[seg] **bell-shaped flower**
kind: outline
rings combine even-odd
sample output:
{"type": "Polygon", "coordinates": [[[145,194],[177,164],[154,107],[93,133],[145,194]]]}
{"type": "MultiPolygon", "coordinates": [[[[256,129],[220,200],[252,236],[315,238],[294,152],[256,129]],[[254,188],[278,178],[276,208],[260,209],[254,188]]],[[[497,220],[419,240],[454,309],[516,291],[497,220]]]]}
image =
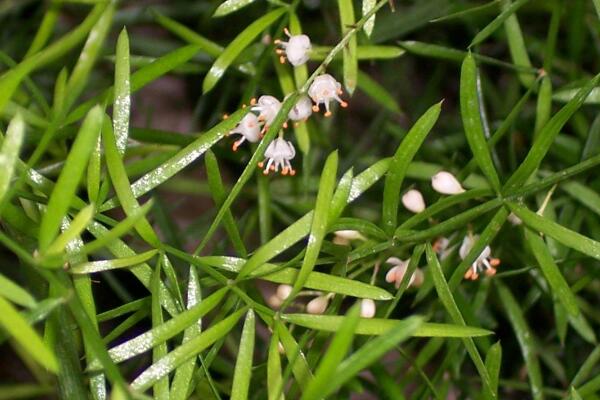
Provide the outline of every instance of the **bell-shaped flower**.
{"type": "MultiPolygon", "coordinates": [[[[480,272],[485,272],[486,275],[491,276],[496,274],[496,269],[500,264],[500,259],[491,257],[491,250],[490,246],[486,246],[464,275],[465,279],[469,279],[474,280],[478,279],[480,272]]],[[[459,249],[459,257],[464,260],[480,236],[468,234],[465,237],[459,249]]]]}
{"type": "MultiPolygon", "coordinates": [[[[388,283],[394,283],[398,289],[407,271],[409,260],[401,260],[396,257],[391,257],[386,260],[386,264],[394,265],[387,273],[385,278],[388,283]]],[[[417,268],[414,272],[410,279],[408,286],[413,286],[418,287],[422,284],[424,279],[423,274],[421,270],[417,268]]]]}
{"type": "Polygon", "coordinates": [[[278,172],[281,166],[281,175],[295,175],[295,171],[292,167],[290,162],[295,156],[296,152],[292,143],[281,138],[277,138],[271,142],[264,153],[266,160],[258,164],[259,168],[264,168],[263,174],[268,175],[269,171],[273,171],[278,172]]]}
{"type": "Polygon", "coordinates": [[[281,102],[276,98],[272,96],[268,95],[264,95],[259,97],[258,102],[252,105],[251,111],[259,111],[258,121],[264,122],[264,126],[263,133],[265,132],[274,120],[277,114],[281,108],[281,102]]]}
{"type": "Polygon", "coordinates": [[[243,142],[246,141],[254,143],[259,141],[260,137],[260,125],[258,120],[256,116],[251,113],[247,113],[242,119],[234,129],[229,132],[229,134],[237,134],[242,135],[240,139],[234,142],[232,148],[235,152],[243,142]]]}
{"type": "Polygon", "coordinates": [[[330,74],[323,74],[316,77],[312,83],[308,91],[308,94],[316,105],[312,107],[314,112],[319,112],[319,104],[324,104],[326,110],[325,115],[327,117],[331,115],[330,107],[329,106],[331,101],[334,100],[338,102],[342,107],[347,107],[348,104],[339,97],[342,93],[341,84],[334,79],[330,74]]]}
{"type": "Polygon", "coordinates": [[[302,121],[306,121],[312,114],[312,103],[309,97],[305,95],[301,95],[296,103],[292,108],[288,114],[289,119],[295,122],[302,121]]]}
{"type": "Polygon", "coordinates": [[[289,40],[286,42],[278,39],[273,42],[282,48],[276,49],[276,53],[281,57],[279,59],[282,64],[285,63],[286,56],[292,66],[299,66],[305,64],[308,60],[312,47],[310,39],[307,35],[303,34],[297,35],[291,35],[287,28],[283,29],[289,40]]]}

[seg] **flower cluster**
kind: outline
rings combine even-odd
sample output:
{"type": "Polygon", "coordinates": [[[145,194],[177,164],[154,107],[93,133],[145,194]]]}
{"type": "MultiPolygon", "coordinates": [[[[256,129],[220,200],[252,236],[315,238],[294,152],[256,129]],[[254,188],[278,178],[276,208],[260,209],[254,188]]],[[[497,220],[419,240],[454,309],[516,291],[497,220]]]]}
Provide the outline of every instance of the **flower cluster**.
{"type": "MultiPolygon", "coordinates": [[[[325,73],[316,77],[311,84],[306,94],[302,93],[288,114],[287,119],[292,121],[296,125],[305,121],[323,105],[325,109],[324,115],[328,117],[332,115],[330,105],[332,101],[339,103],[341,107],[347,107],[348,103],[341,99],[342,92],[341,85],[333,76],[325,73]]],[[[272,95],[263,95],[256,100],[252,98],[250,111],[229,134],[236,134],[242,136],[232,144],[233,151],[237,151],[240,145],[246,141],[253,143],[260,141],[274,121],[282,106],[282,102],[272,95]]],[[[283,139],[283,130],[278,137],[270,143],[264,154],[265,160],[258,164],[260,168],[264,168],[264,174],[281,171],[282,175],[294,175],[296,171],[292,168],[291,161],[295,156],[296,152],[292,143],[283,139]]],[[[279,47],[275,51],[280,57],[280,62],[285,64],[286,58],[294,68],[305,64],[309,59],[312,46],[310,38],[304,34],[292,35],[287,28],[283,29],[289,40],[283,41],[278,39],[273,42],[279,47]]],[[[287,128],[288,124],[286,120],[282,127],[287,128]]]]}

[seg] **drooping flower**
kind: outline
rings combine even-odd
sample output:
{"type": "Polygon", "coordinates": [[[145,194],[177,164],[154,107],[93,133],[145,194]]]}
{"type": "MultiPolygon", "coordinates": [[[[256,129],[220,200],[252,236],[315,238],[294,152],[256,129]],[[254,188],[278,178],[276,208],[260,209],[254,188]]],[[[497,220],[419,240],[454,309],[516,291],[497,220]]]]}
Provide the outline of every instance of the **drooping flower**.
{"type": "Polygon", "coordinates": [[[433,189],[439,193],[451,195],[461,193],[465,191],[454,175],[446,171],[440,171],[432,177],[432,181],[431,179],[433,189]]]}
{"type": "Polygon", "coordinates": [[[450,243],[449,239],[445,237],[438,237],[433,244],[432,248],[437,255],[440,261],[442,261],[448,257],[453,250],[453,248],[448,248],[450,243]]]}
{"type": "Polygon", "coordinates": [[[278,172],[281,166],[281,175],[295,175],[295,171],[292,167],[290,162],[295,156],[296,152],[292,143],[281,138],[277,138],[271,142],[264,153],[266,160],[257,164],[261,168],[265,167],[263,172],[266,176],[271,171],[278,172]]]}
{"type": "MultiPolygon", "coordinates": [[[[391,257],[386,260],[386,264],[394,265],[387,273],[385,278],[388,283],[394,283],[397,289],[399,288],[402,281],[407,270],[409,262],[408,260],[401,260],[396,257],[391,257]]],[[[414,272],[410,279],[408,287],[412,285],[418,288],[423,282],[423,272],[417,268],[414,272]]]]}
{"type": "Polygon", "coordinates": [[[402,197],[402,202],[405,207],[410,211],[414,213],[418,213],[423,211],[426,206],[422,194],[418,190],[412,189],[405,193],[402,197]]]}
{"type": "Polygon", "coordinates": [[[336,101],[343,107],[347,107],[348,104],[339,97],[342,93],[341,84],[334,79],[330,74],[323,74],[316,77],[312,83],[308,91],[308,94],[312,99],[315,104],[313,107],[313,112],[319,112],[319,104],[324,104],[326,109],[325,116],[327,117],[331,115],[329,105],[332,100],[336,101]]]}
{"type": "Polygon", "coordinates": [[[288,114],[289,119],[295,122],[301,121],[305,121],[311,116],[312,112],[312,103],[309,97],[303,94],[292,108],[288,114]]]}
{"type": "MultiPolygon", "coordinates": [[[[486,275],[491,276],[496,274],[496,269],[500,264],[500,259],[491,257],[491,250],[490,246],[486,246],[464,275],[465,279],[469,279],[474,280],[478,279],[480,272],[485,272],[486,275]]],[[[464,260],[479,238],[477,235],[467,234],[464,239],[459,249],[459,257],[464,260]]]]}
{"type": "Polygon", "coordinates": [[[276,50],[276,54],[280,55],[280,62],[285,64],[286,56],[292,66],[298,66],[302,65],[308,61],[310,52],[312,48],[310,39],[306,34],[295,35],[291,35],[287,28],[283,29],[289,39],[287,42],[277,39],[273,42],[282,48],[276,50]]]}
{"type": "Polygon", "coordinates": [[[372,318],[375,316],[376,312],[376,307],[375,302],[371,299],[363,299],[361,300],[360,309],[360,316],[364,318],[372,318]]]}
{"type": "Polygon", "coordinates": [[[247,113],[242,119],[234,129],[229,132],[229,134],[238,134],[242,136],[239,140],[235,141],[232,146],[233,151],[237,151],[240,145],[246,140],[253,143],[258,142],[260,138],[260,125],[258,120],[256,116],[251,113],[247,113]]]}
{"type": "Polygon", "coordinates": [[[273,122],[277,114],[281,108],[281,102],[276,98],[272,96],[268,95],[264,95],[258,98],[258,102],[252,106],[251,111],[259,111],[258,121],[265,124],[262,132],[264,133],[273,122]]]}
{"type": "Polygon", "coordinates": [[[306,307],[306,311],[311,314],[323,314],[327,308],[327,307],[329,303],[329,297],[327,296],[318,296],[307,303],[306,307]]]}

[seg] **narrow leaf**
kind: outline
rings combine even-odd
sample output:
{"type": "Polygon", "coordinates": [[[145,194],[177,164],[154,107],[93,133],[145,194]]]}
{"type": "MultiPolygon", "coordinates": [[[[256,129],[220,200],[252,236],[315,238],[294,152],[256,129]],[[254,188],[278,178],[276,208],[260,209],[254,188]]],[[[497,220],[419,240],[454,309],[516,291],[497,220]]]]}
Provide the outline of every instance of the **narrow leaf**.
{"type": "Polygon", "coordinates": [[[244,400],[248,398],[249,388],[252,372],[252,366],[255,342],[255,316],[253,310],[248,310],[242,331],[233,378],[231,397],[232,400],[244,400]]]}

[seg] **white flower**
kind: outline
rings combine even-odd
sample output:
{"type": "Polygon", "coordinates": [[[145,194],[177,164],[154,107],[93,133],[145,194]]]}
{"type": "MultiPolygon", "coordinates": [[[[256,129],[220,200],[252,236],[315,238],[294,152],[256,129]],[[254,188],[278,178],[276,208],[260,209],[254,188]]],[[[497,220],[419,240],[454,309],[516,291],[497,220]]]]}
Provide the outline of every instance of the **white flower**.
{"type": "Polygon", "coordinates": [[[364,318],[373,318],[375,315],[376,311],[376,307],[375,302],[371,299],[363,299],[361,300],[360,309],[360,316],[364,318]]]}
{"type": "Polygon", "coordinates": [[[312,103],[309,97],[305,95],[302,95],[288,114],[288,118],[293,121],[305,121],[311,116],[312,112],[312,103]]]}
{"type": "Polygon", "coordinates": [[[441,262],[442,261],[448,257],[453,250],[454,249],[448,249],[449,243],[450,245],[450,241],[448,238],[444,237],[439,237],[434,243],[432,247],[432,248],[439,258],[441,262]]]}
{"type": "Polygon", "coordinates": [[[325,115],[326,117],[331,115],[329,107],[329,103],[333,100],[337,101],[343,107],[347,107],[348,104],[339,97],[342,93],[341,84],[334,79],[330,74],[323,74],[316,77],[312,83],[308,91],[308,94],[316,104],[313,108],[313,112],[319,112],[319,104],[324,104],[326,109],[325,115]]]}
{"type": "MultiPolygon", "coordinates": [[[[464,276],[467,279],[476,280],[479,276],[479,272],[485,272],[486,275],[491,276],[496,274],[496,267],[501,264],[499,258],[491,258],[491,248],[487,245],[481,253],[466,272],[464,276]]],[[[464,260],[480,236],[468,234],[465,237],[459,249],[459,257],[464,260]]]]}
{"type": "MultiPolygon", "coordinates": [[[[395,283],[396,288],[399,288],[402,281],[407,270],[409,262],[408,260],[401,260],[396,257],[391,257],[386,260],[387,265],[388,264],[394,265],[387,273],[385,278],[387,283],[395,283]]],[[[411,277],[408,286],[412,285],[416,287],[420,286],[423,281],[423,274],[421,270],[417,268],[411,277]]]]}
{"type": "Polygon", "coordinates": [[[292,286],[284,284],[282,284],[277,287],[276,293],[279,298],[283,300],[286,300],[290,295],[292,291],[292,286]]]}
{"type": "Polygon", "coordinates": [[[308,303],[306,307],[307,312],[311,314],[323,314],[325,311],[327,307],[329,302],[329,298],[326,296],[320,296],[315,298],[308,303]]]}
{"type": "Polygon", "coordinates": [[[257,165],[261,168],[265,165],[264,174],[267,175],[271,169],[272,171],[278,172],[280,166],[282,175],[295,175],[295,171],[292,167],[290,162],[296,155],[295,149],[291,142],[287,141],[282,138],[277,138],[270,143],[264,154],[266,158],[266,167],[265,162],[261,162],[257,165]]]}
{"type": "Polygon", "coordinates": [[[242,119],[234,129],[229,132],[229,134],[238,134],[242,136],[241,139],[234,142],[232,147],[233,151],[237,151],[238,147],[246,140],[253,143],[257,142],[260,138],[260,127],[259,122],[256,116],[251,113],[247,113],[242,119]]]}
{"type": "Polygon", "coordinates": [[[291,35],[287,28],[283,30],[289,38],[289,42],[282,41],[278,39],[273,42],[281,47],[281,49],[277,49],[276,53],[280,55],[280,63],[285,63],[286,56],[292,66],[298,66],[302,65],[308,61],[310,52],[312,48],[311,42],[308,36],[303,34],[297,35],[291,35]]]}
{"type": "Polygon", "coordinates": [[[413,189],[406,192],[402,197],[402,202],[405,207],[411,212],[416,213],[422,212],[425,208],[425,203],[422,194],[417,190],[413,189]]]}
{"type": "Polygon", "coordinates": [[[461,193],[465,191],[464,189],[455,177],[450,173],[446,171],[440,171],[432,177],[432,186],[434,190],[442,194],[446,194],[451,195],[461,193]]]}
{"type": "Polygon", "coordinates": [[[359,232],[355,230],[340,230],[334,232],[334,236],[333,241],[334,244],[343,245],[349,245],[351,240],[366,240],[366,238],[359,232]]]}
{"type": "Polygon", "coordinates": [[[251,111],[259,111],[258,121],[266,123],[263,132],[271,125],[277,114],[281,108],[281,102],[276,98],[272,96],[268,95],[264,95],[259,98],[257,103],[252,105],[251,111]]]}

